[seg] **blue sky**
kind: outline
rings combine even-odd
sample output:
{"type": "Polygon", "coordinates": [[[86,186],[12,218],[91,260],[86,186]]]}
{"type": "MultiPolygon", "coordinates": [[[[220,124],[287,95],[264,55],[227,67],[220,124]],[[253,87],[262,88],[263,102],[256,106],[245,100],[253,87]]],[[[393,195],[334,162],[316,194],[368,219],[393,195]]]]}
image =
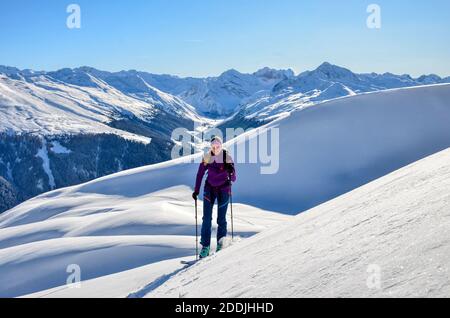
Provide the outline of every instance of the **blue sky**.
{"type": "Polygon", "coordinates": [[[426,73],[450,76],[450,0],[413,1],[407,0],[347,0],[343,1],[323,0],[88,0],[13,0],[1,0],[0,5],[0,64],[42,70],[49,70],[86,65],[106,70],[136,69],[156,73],[165,73],[183,76],[215,76],[232,67],[243,72],[253,72],[261,67],[290,68],[297,72],[315,68],[324,61],[344,66],[358,72],[380,72],[409,73],[415,76],[426,73]],[[382,28],[378,30],[366,28],[366,8],[371,2],[380,5],[382,12],[382,28]],[[81,6],[81,29],[67,29],[66,24],[66,8],[71,2],[81,6]]]}

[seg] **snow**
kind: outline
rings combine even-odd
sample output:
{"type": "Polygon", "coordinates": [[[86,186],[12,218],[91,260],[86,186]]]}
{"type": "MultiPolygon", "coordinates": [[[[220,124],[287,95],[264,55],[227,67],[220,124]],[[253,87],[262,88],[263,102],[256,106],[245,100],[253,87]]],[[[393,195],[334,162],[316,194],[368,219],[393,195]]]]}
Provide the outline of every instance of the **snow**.
{"type": "Polygon", "coordinates": [[[7,164],[7,176],[8,180],[12,181],[14,180],[12,171],[11,166],[9,161],[7,164]]]}
{"type": "Polygon", "coordinates": [[[52,141],[52,145],[51,148],[50,148],[53,153],[60,154],[70,154],[72,151],[63,146],[57,141],[52,141]]]}
{"type": "MultiPolygon", "coordinates": [[[[104,124],[118,116],[134,116],[148,122],[160,111],[174,114],[176,118],[188,119],[195,122],[208,123],[208,119],[198,115],[197,111],[211,117],[219,117],[223,119],[234,116],[264,122],[283,117],[291,112],[326,100],[368,92],[396,88],[443,83],[449,82],[448,78],[443,79],[436,75],[425,75],[415,79],[408,75],[382,74],[356,74],[347,69],[325,62],[313,71],[307,71],[296,76],[292,70],[280,70],[264,68],[252,74],[244,74],[234,70],[229,70],[217,77],[199,78],[183,78],[167,75],[158,75],[135,71],[107,72],[88,67],[62,69],[54,72],[36,72],[9,67],[0,67],[0,87],[0,104],[18,106],[14,109],[7,109],[18,117],[19,114],[27,115],[26,108],[14,96],[14,91],[20,86],[20,95],[31,94],[54,107],[59,106],[59,111],[73,109],[72,104],[80,102],[74,112],[66,116],[73,119],[74,114],[81,115],[78,109],[88,110],[88,118],[104,124]],[[15,81],[22,82],[25,88],[18,84],[9,85],[15,81]],[[35,88],[47,91],[45,96],[35,88]]],[[[20,119],[13,127],[17,130],[51,132],[62,132],[64,127],[52,122],[56,115],[36,121],[36,125],[20,119]]],[[[71,129],[75,131],[85,131],[87,127],[95,126],[94,131],[105,130],[110,131],[109,127],[100,127],[96,124],[86,122],[86,116],[66,122],[76,125],[71,129]]],[[[8,132],[13,128],[9,126],[1,129],[8,132]]],[[[59,116],[60,121],[65,119],[59,116]]]]}
{"type": "Polygon", "coordinates": [[[424,76],[414,80],[410,75],[378,74],[374,73],[368,74],[356,74],[347,69],[325,62],[313,71],[307,71],[302,73],[295,77],[290,76],[276,84],[272,90],[261,95],[255,94],[243,101],[241,107],[235,116],[265,122],[284,117],[293,111],[307,107],[324,101],[346,96],[352,96],[360,93],[377,91],[397,88],[446,83],[448,83],[448,79],[442,79],[438,76],[434,75],[424,76]]]}
{"type": "Polygon", "coordinates": [[[147,92],[143,95],[134,95],[134,96],[152,104],[158,104],[166,110],[168,110],[171,112],[198,122],[202,118],[197,115],[194,107],[186,103],[177,97],[164,92],[152,86],[146,82],[141,76],[137,77],[142,81],[147,89],[147,92]]]}
{"type": "Polygon", "coordinates": [[[450,149],[444,151],[413,164],[300,215],[282,225],[274,227],[197,264],[173,277],[160,287],[149,293],[146,297],[246,297],[250,298],[271,297],[448,297],[450,293],[449,277],[450,273],[450,149]]]}
{"type": "Polygon", "coordinates": [[[48,156],[47,145],[47,143],[44,138],[40,141],[42,142],[42,146],[38,151],[36,156],[41,158],[42,160],[42,166],[44,171],[48,177],[49,181],[49,185],[52,190],[56,187],[55,181],[50,165],[50,160],[48,156]]]}
{"type": "Polygon", "coordinates": [[[35,293],[23,296],[26,298],[118,298],[141,298],[147,294],[149,290],[158,287],[173,275],[185,267],[180,267],[180,262],[184,260],[193,259],[191,258],[177,258],[159,262],[129,270],[113,274],[90,280],[84,281],[76,288],[70,285],[66,285],[35,293]],[[144,286],[142,282],[152,282],[144,286]]]}
{"type": "MultiPolygon", "coordinates": [[[[448,201],[448,167],[439,168],[441,164],[449,162],[446,154],[419,163],[330,202],[326,202],[431,154],[450,147],[450,85],[436,85],[364,94],[338,99],[300,110],[283,119],[272,122],[263,128],[279,128],[280,158],[278,174],[261,175],[261,164],[237,163],[238,181],[233,188],[235,227],[238,236],[247,237],[257,234],[254,239],[245,240],[185,272],[180,265],[162,271],[159,262],[191,257],[195,252],[193,203],[190,197],[198,164],[189,161],[200,158],[201,154],[114,174],[84,184],[47,193],[25,202],[0,216],[0,296],[22,296],[40,292],[54,295],[83,295],[64,287],[67,276],[66,267],[71,264],[79,264],[90,295],[101,297],[104,290],[114,282],[114,276],[131,282],[118,291],[117,297],[134,293],[139,296],[151,292],[161,284],[171,287],[158,291],[158,295],[184,295],[187,291],[175,292],[179,285],[172,276],[179,272],[187,283],[198,277],[198,284],[207,284],[200,274],[200,268],[210,280],[209,295],[237,296],[252,295],[299,295],[310,290],[314,295],[350,295],[349,286],[355,286],[357,295],[368,264],[377,264],[386,269],[386,281],[394,285],[388,289],[394,295],[406,293],[425,281],[436,282],[436,268],[444,269],[442,252],[447,246],[440,225],[448,227],[444,209],[448,201]],[[419,269],[417,283],[398,268],[391,270],[391,266],[408,266],[415,252],[437,261],[436,267],[415,263],[419,269]],[[234,257],[222,262],[230,267],[215,279],[207,267],[228,256],[234,257]],[[270,211],[294,214],[322,205],[290,221],[292,217],[270,211]],[[137,289],[133,276],[148,273],[149,278],[141,281],[137,289]],[[240,274],[229,272],[242,267],[244,278],[242,284],[235,278],[240,274]],[[252,274],[256,278],[264,276],[261,285],[269,289],[257,289],[258,281],[251,280],[252,274]],[[231,278],[220,288],[214,283],[226,277],[231,278]],[[444,179],[434,179],[433,169],[438,169],[444,179]],[[355,277],[345,285],[346,271],[355,277]],[[369,263],[356,268],[367,256],[369,263]],[[279,229],[271,226],[286,222],[279,229]],[[413,241],[418,249],[408,248],[413,241]],[[250,275],[253,258],[256,265],[250,275]],[[305,289],[298,284],[305,279],[305,289]],[[423,228],[429,224],[430,233],[423,228]],[[427,239],[434,232],[437,237],[427,239]]],[[[240,136],[226,145],[229,149],[248,144],[258,137],[258,129],[240,136]]],[[[427,285],[432,287],[427,295],[441,294],[447,286],[427,285]]]]}
{"type": "Polygon", "coordinates": [[[195,106],[198,111],[204,114],[208,114],[214,116],[225,117],[234,113],[242,103],[263,91],[268,92],[279,82],[284,79],[293,76],[292,70],[276,70],[265,68],[253,74],[244,74],[232,69],[225,72],[217,77],[209,78],[193,83],[189,89],[179,93],[179,97],[188,103],[195,106]]]}
{"type": "MultiPolygon", "coordinates": [[[[135,196],[124,188],[122,195],[103,195],[93,192],[89,194],[75,187],[53,191],[26,202],[0,217],[0,296],[14,297],[44,291],[57,288],[50,293],[56,298],[60,293],[76,293],[81,291],[65,285],[67,277],[66,269],[69,264],[76,264],[81,267],[82,289],[86,281],[88,288],[105,291],[109,288],[107,276],[129,271],[129,275],[144,271],[148,279],[163,272],[184,268],[179,260],[191,258],[195,255],[195,220],[190,188],[180,186],[135,196]],[[88,287],[100,278],[99,284],[108,284],[100,287],[88,287]],[[173,260],[169,266],[159,262],[173,260]],[[138,269],[153,264],[154,266],[138,269]]],[[[277,214],[236,203],[235,208],[239,211],[235,219],[235,227],[236,235],[246,237],[259,232],[276,223],[287,220],[287,216],[277,214]]],[[[146,285],[138,286],[136,280],[131,279],[129,284],[117,290],[119,296],[127,295],[146,285]]],[[[149,180],[136,180],[135,187],[141,188],[149,180]]],[[[200,201],[199,206],[199,221],[202,216],[202,205],[200,201]]],[[[97,297],[104,295],[98,292],[97,297]]]]}
{"type": "MultiPolygon", "coordinates": [[[[112,128],[107,125],[112,120],[127,117],[135,117],[148,122],[157,114],[158,110],[153,104],[126,95],[96,78],[89,76],[92,86],[78,86],[61,82],[44,75],[34,77],[26,81],[13,79],[0,74],[0,131],[4,131],[20,133],[34,133],[45,136],[89,133],[102,133],[115,134],[124,138],[144,143],[150,143],[152,139],[112,128]]],[[[201,119],[193,114],[193,108],[184,103],[179,108],[184,117],[193,118],[201,122],[201,119]]],[[[171,100],[168,94],[164,94],[165,100],[171,103],[171,108],[176,108],[175,96],[171,100]]]]}
{"type": "MultiPolygon", "coordinates": [[[[270,210],[293,214],[306,210],[331,199],[404,166],[450,146],[450,85],[438,85],[399,89],[370,93],[337,99],[293,112],[289,117],[277,120],[262,128],[279,128],[279,171],[272,175],[261,175],[261,165],[238,164],[240,181],[235,186],[235,198],[240,202],[270,210]],[[278,194],[280,199],[274,200],[274,194],[278,194]],[[259,180],[257,185],[253,180],[259,180]]],[[[237,137],[234,142],[249,150],[249,140],[255,137],[255,131],[237,137]]]]}

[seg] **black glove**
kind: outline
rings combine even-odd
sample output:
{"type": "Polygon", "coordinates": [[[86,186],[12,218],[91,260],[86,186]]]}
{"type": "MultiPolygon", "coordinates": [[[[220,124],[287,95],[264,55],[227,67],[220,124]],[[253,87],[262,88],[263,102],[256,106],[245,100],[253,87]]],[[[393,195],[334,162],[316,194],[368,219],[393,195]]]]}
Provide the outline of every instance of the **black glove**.
{"type": "Polygon", "coordinates": [[[193,192],[192,197],[195,201],[197,201],[199,193],[197,192],[193,192]]]}

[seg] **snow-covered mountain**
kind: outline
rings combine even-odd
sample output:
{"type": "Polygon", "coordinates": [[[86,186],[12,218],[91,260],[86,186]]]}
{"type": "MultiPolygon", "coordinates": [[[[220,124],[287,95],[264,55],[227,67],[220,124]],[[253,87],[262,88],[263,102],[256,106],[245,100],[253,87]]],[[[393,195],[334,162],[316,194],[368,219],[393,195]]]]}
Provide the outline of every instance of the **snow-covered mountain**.
{"type": "MultiPolygon", "coordinates": [[[[0,297],[19,296],[63,285],[67,277],[66,268],[71,264],[77,264],[81,268],[83,280],[95,279],[152,264],[150,273],[147,269],[147,279],[155,275],[154,271],[173,271],[180,267],[180,260],[190,258],[195,252],[195,217],[189,188],[181,186],[169,188],[145,194],[138,189],[156,182],[154,180],[135,179],[132,187],[120,188],[121,194],[113,199],[112,192],[101,194],[104,189],[98,188],[96,182],[89,185],[98,189],[80,196],[84,191],[83,186],[58,190],[49,196],[44,195],[16,208],[15,212],[3,214],[0,219],[1,226],[0,235],[0,297]],[[40,209],[33,204],[39,201],[46,205],[53,201],[52,208],[46,206],[40,209]],[[159,263],[173,259],[177,260],[171,264],[159,263]],[[33,271],[37,266],[40,271],[33,271]]],[[[235,221],[236,236],[247,237],[259,232],[272,225],[289,219],[289,217],[237,203],[234,207],[241,212],[235,221]]],[[[117,296],[125,297],[143,282],[130,281],[113,292],[117,296]]],[[[203,212],[200,205],[200,221],[203,212]]]]}
{"type": "Polygon", "coordinates": [[[441,78],[436,75],[425,75],[415,79],[408,75],[395,75],[390,73],[380,74],[373,73],[367,74],[357,74],[345,68],[325,62],[313,71],[307,71],[296,76],[287,78],[276,84],[272,90],[255,96],[252,100],[247,100],[233,116],[221,125],[222,127],[243,126],[259,127],[261,122],[266,123],[277,118],[284,117],[294,110],[301,109],[326,100],[363,93],[389,89],[433,84],[450,83],[450,78],[441,78]]]}
{"type": "MultiPolygon", "coordinates": [[[[168,94],[172,100],[176,100],[179,104],[186,103],[193,106],[199,113],[213,118],[228,116],[234,113],[238,107],[247,99],[252,97],[257,92],[269,92],[277,84],[283,80],[294,77],[294,72],[290,70],[274,70],[266,67],[252,74],[244,74],[234,70],[229,70],[217,77],[199,78],[180,78],[176,76],[164,75],[158,75],[134,70],[117,72],[107,72],[88,67],[81,67],[76,69],[64,69],[54,72],[49,72],[48,75],[65,83],[81,86],[95,86],[90,77],[98,78],[125,94],[130,95],[136,98],[155,103],[154,96],[159,100],[159,95],[168,94]]],[[[174,109],[175,113],[180,108],[177,104],[174,109]]],[[[11,69],[9,73],[14,73],[18,69],[11,69]]]]}
{"type": "MultiPolygon", "coordinates": [[[[25,202],[0,216],[0,296],[16,296],[39,292],[36,296],[112,296],[144,296],[184,269],[179,261],[194,253],[193,205],[190,197],[197,167],[190,160],[200,155],[194,156],[122,172],[73,187],[52,191],[25,202]],[[71,264],[80,264],[86,290],[66,287],[66,267],[71,264]],[[32,271],[37,265],[41,271],[32,271]]],[[[233,188],[234,213],[239,235],[248,236],[287,218],[283,214],[296,214],[317,206],[429,155],[450,147],[450,85],[436,85],[369,93],[330,101],[292,113],[289,117],[272,122],[264,128],[279,128],[279,163],[278,174],[261,175],[261,164],[237,163],[238,181],[233,188]],[[277,215],[266,211],[282,212],[277,215]]],[[[323,276],[330,277],[339,272],[340,264],[353,264],[352,243],[363,244],[367,232],[364,224],[374,219],[366,220],[364,212],[371,213],[381,204],[386,213],[376,228],[380,231],[399,228],[395,212],[410,212],[413,219],[399,235],[410,235],[409,228],[418,220],[424,223],[427,209],[418,202],[439,202],[448,191],[437,182],[426,183],[427,175],[407,179],[400,174],[376,182],[355,196],[347,195],[348,209],[332,202],[323,213],[308,212],[293,222],[315,233],[328,225],[334,231],[317,238],[319,242],[331,244],[330,233],[353,238],[339,255],[340,249],[330,250],[327,244],[323,249],[297,250],[306,257],[289,259],[286,253],[281,260],[296,262],[305,270],[327,261],[323,276]],[[332,251],[331,258],[314,259],[307,263],[308,255],[319,257],[322,251],[332,251]],[[404,197],[389,201],[397,193],[405,193],[404,197]],[[391,194],[388,189],[397,185],[399,190],[391,194]],[[423,193],[412,189],[419,189],[424,183],[423,193]],[[381,188],[377,182],[390,185],[381,188]]],[[[294,231],[293,223],[286,223],[286,236],[281,236],[280,244],[302,245],[302,231],[294,231]]],[[[255,142],[261,132],[255,129],[227,143],[229,150],[255,142]]],[[[257,257],[261,277],[284,264],[296,267],[290,263],[278,263],[272,257],[264,263],[257,257]]],[[[411,239],[397,240],[394,234],[389,239],[391,250],[407,250],[411,239]]],[[[447,157],[445,168],[432,164],[437,172],[442,171],[441,182],[446,182],[447,157]]],[[[232,290],[217,289],[224,296],[239,295],[232,290]]],[[[273,228],[260,236],[265,237],[282,230],[273,228]]],[[[243,248],[254,241],[236,243],[236,249],[243,248]]],[[[314,244],[314,233],[306,240],[305,244],[314,244]]],[[[411,231],[413,237],[420,238],[424,232],[411,231]]],[[[222,255],[235,255],[233,246],[222,255]]],[[[434,212],[443,211],[439,205],[433,205],[434,212]]],[[[163,293],[174,294],[172,289],[163,289],[163,293]]],[[[438,246],[444,243],[440,240],[430,242],[438,246]]],[[[261,295],[250,283],[248,294],[255,289],[261,295]]],[[[426,286],[426,278],[417,280],[426,286]]],[[[347,281],[351,286],[358,281],[347,281]]],[[[204,262],[214,262],[214,257],[204,262]]]]}
{"type": "Polygon", "coordinates": [[[283,80],[293,77],[294,73],[290,70],[276,70],[268,68],[264,68],[252,74],[243,74],[235,70],[230,70],[225,72],[216,78],[209,78],[197,83],[180,95],[182,99],[193,105],[202,113],[214,117],[220,116],[222,117],[234,114],[239,106],[247,100],[253,97],[255,94],[263,92],[270,92],[274,86],[283,80]]]}
{"type": "Polygon", "coordinates": [[[197,118],[195,111],[205,116],[214,118],[221,117],[243,118],[257,122],[257,126],[284,115],[296,109],[325,100],[366,92],[396,88],[445,83],[450,83],[450,77],[442,78],[434,74],[424,75],[416,79],[408,75],[396,75],[391,73],[379,74],[374,73],[364,74],[356,74],[347,69],[325,62],[313,71],[306,71],[296,76],[292,70],[279,70],[268,68],[261,69],[252,74],[244,74],[232,69],[227,71],[216,77],[200,78],[182,78],[175,76],[153,74],[134,70],[117,72],[102,71],[91,67],[82,67],[74,69],[63,69],[53,72],[25,70],[4,66],[0,67],[0,72],[12,77],[27,78],[43,75],[67,84],[84,87],[98,87],[97,81],[101,81],[125,95],[146,102],[161,110],[193,119],[197,118]]]}
{"type": "MultiPolygon", "coordinates": [[[[172,131],[181,126],[193,131],[195,123],[204,123],[204,118],[198,116],[194,108],[178,98],[153,87],[141,80],[142,91],[125,93],[108,84],[85,70],[78,69],[74,70],[66,69],[52,73],[22,71],[12,68],[1,68],[4,73],[0,75],[0,176],[4,178],[5,185],[17,195],[15,202],[20,202],[41,193],[57,188],[85,182],[101,176],[144,165],[168,160],[174,143],[171,138],[172,131]]],[[[0,213],[4,211],[6,205],[1,205],[0,213]]]]}
{"type": "Polygon", "coordinates": [[[176,274],[161,285],[142,291],[145,297],[229,298],[302,297],[448,297],[450,293],[449,279],[450,259],[450,148],[444,151],[422,160],[300,215],[290,221],[267,230],[210,258],[176,274]]]}
{"type": "Polygon", "coordinates": [[[357,74],[345,68],[325,62],[316,69],[312,71],[307,71],[300,74],[296,77],[291,79],[282,81],[274,87],[274,91],[291,90],[304,93],[314,90],[324,91],[334,84],[344,89],[346,93],[341,96],[347,96],[350,92],[358,93],[381,90],[396,88],[416,86],[427,84],[433,84],[444,83],[445,80],[436,75],[421,76],[417,80],[408,75],[397,75],[389,73],[379,74],[374,73],[366,74],[357,74]]]}
{"type": "Polygon", "coordinates": [[[151,86],[138,76],[133,79],[137,82],[133,84],[129,78],[130,84],[136,86],[134,90],[120,90],[93,75],[84,69],[63,69],[56,72],[51,72],[44,75],[30,76],[23,73],[12,74],[8,77],[0,74],[1,98],[0,102],[7,108],[2,111],[2,116],[11,116],[2,121],[2,129],[11,128],[15,131],[26,131],[41,130],[47,134],[69,133],[87,129],[95,131],[112,132],[107,126],[111,121],[134,117],[145,122],[150,122],[165,113],[176,117],[177,121],[188,120],[192,122],[201,120],[194,108],[178,98],[151,86]],[[34,105],[28,112],[29,117],[36,118],[37,126],[29,127],[22,117],[19,109],[12,107],[34,105]],[[49,111],[55,112],[55,116],[61,114],[65,117],[49,118],[49,111]],[[67,125],[63,122],[58,122],[65,118],[75,124],[67,125]],[[49,121],[53,121],[53,127],[48,127],[49,121]],[[14,119],[18,119],[20,123],[13,123],[14,119]]]}
{"type": "MultiPolygon", "coordinates": [[[[152,75],[133,71],[113,73],[102,71],[87,67],[72,69],[64,69],[54,72],[47,73],[48,76],[61,82],[83,87],[88,87],[101,88],[100,82],[113,88],[122,94],[147,103],[147,108],[152,108],[156,111],[169,113],[180,117],[198,121],[199,119],[194,108],[179,98],[161,90],[151,84],[155,80],[151,76],[149,82],[145,79],[152,75]]],[[[173,90],[176,90],[176,78],[173,76],[172,81],[173,90]]],[[[155,75],[153,77],[164,77],[155,75]]]]}

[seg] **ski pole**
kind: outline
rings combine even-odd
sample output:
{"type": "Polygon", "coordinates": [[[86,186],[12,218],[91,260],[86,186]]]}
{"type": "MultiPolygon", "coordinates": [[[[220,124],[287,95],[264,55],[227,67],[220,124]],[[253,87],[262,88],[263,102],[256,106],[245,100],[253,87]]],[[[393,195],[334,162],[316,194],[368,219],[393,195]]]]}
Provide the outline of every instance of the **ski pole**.
{"type": "Polygon", "coordinates": [[[195,219],[196,235],[196,260],[198,260],[198,254],[199,256],[198,249],[198,219],[197,214],[198,216],[197,209],[198,211],[197,206],[197,200],[195,200],[195,219]]]}
{"type": "Polygon", "coordinates": [[[232,236],[232,240],[234,240],[234,229],[233,212],[233,208],[232,191],[232,187],[230,187],[230,198],[231,214],[231,220],[232,236]]]}

